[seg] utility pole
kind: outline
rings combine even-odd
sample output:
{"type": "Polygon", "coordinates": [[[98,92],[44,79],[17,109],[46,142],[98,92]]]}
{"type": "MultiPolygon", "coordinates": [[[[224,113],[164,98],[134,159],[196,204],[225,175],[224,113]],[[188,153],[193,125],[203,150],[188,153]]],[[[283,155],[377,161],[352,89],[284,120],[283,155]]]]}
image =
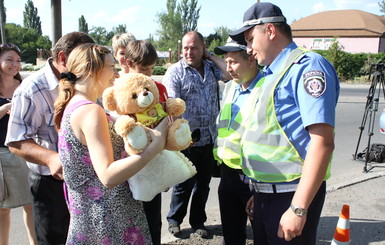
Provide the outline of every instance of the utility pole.
{"type": "Polygon", "coordinates": [[[54,46],[59,39],[61,38],[62,34],[62,26],[61,7],[61,0],[51,0],[51,9],[52,29],[52,37],[53,35],[52,45],[54,46]]]}
{"type": "Polygon", "coordinates": [[[4,12],[4,0],[0,0],[0,26],[1,36],[1,40],[2,44],[6,43],[5,35],[4,20],[3,22],[4,18],[3,14],[4,12]]]}

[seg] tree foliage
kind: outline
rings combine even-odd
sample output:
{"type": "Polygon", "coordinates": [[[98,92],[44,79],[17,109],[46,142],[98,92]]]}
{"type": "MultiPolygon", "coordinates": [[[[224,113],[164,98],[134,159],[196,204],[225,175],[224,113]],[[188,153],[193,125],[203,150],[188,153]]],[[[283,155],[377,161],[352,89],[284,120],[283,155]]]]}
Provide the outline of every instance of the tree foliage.
{"type": "Polygon", "coordinates": [[[5,24],[5,31],[7,38],[7,42],[12,43],[16,45],[20,48],[21,52],[21,58],[23,62],[35,64],[37,56],[37,49],[51,50],[52,44],[48,36],[43,36],[38,33],[37,30],[30,28],[26,28],[19,25],[13,23],[5,24]]]}
{"type": "Polygon", "coordinates": [[[206,44],[209,50],[209,51],[213,51],[215,47],[225,45],[229,36],[228,35],[232,30],[231,31],[228,27],[222,26],[214,29],[215,32],[206,37],[206,44]]]}
{"type": "Polygon", "coordinates": [[[23,13],[23,17],[24,17],[23,21],[24,27],[28,29],[28,28],[35,29],[39,35],[42,35],[41,24],[40,17],[38,16],[38,12],[37,8],[35,8],[33,3],[32,0],[28,0],[26,4],[25,5],[25,10],[23,13]]]}
{"type": "Polygon", "coordinates": [[[162,12],[157,14],[158,22],[161,27],[157,32],[159,36],[159,41],[157,45],[160,50],[167,50],[170,48],[177,51],[177,46],[178,40],[180,40],[186,32],[198,29],[197,28],[197,23],[199,18],[199,14],[201,7],[197,8],[197,0],[183,0],[178,5],[177,0],[167,0],[166,6],[167,8],[166,12],[162,12]]]}
{"type": "Polygon", "coordinates": [[[197,0],[182,0],[182,1],[178,6],[178,12],[180,13],[182,28],[182,32],[183,34],[193,30],[197,30],[197,22],[200,16],[199,14],[201,7],[197,8],[197,0]]]}
{"type": "Polygon", "coordinates": [[[85,18],[82,14],[81,17],[79,19],[79,31],[86,33],[90,32],[89,31],[88,27],[88,23],[87,23],[85,18]]]}
{"type": "Polygon", "coordinates": [[[382,16],[385,16],[385,0],[380,1],[382,2],[378,2],[378,4],[380,8],[380,12],[384,13],[383,14],[382,16]]]}
{"type": "Polygon", "coordinates": [[[113,27],[112,31],[114,34],[123,33],[127,33],[127,28],[125,24],[120,24],[116,27],[113,27]]]}

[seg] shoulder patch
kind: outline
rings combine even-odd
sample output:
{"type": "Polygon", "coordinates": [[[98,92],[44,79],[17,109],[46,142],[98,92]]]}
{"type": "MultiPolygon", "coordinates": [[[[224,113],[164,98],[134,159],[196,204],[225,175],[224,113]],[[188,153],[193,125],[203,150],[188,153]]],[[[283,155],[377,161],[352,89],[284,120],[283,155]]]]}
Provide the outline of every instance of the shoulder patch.
{"type": "Polygon", "coordinates": [[[320,97],[325,91],[326,90],[326,86],[325,73],[321,71],[317,70],[313,70],[303,74],[303,76],[304,88],[307,93],[313,97],[316,98],[320,97]]]}

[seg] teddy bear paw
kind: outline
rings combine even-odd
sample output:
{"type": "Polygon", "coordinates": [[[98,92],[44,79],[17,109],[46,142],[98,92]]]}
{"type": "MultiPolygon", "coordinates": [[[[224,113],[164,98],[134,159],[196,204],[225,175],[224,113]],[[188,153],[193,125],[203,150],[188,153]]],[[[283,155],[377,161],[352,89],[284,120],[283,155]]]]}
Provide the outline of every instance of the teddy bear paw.
{"type": "Polygon", "coordinates": [[[191,132],[188,123],[181,123],[179,127],[175,132],[175,138],[177,145],[181,146],[185,146],[189,144],[190,144],[191,138],[191,132]]]}
{"type": "Polygon", "coordinates": [[[140,150],[145,148],[146,147],[148,143],[148,139],[147,134],[144,128],[140,126],[135,126],[126,136],[127,143],[133,148],[140,150]]]}

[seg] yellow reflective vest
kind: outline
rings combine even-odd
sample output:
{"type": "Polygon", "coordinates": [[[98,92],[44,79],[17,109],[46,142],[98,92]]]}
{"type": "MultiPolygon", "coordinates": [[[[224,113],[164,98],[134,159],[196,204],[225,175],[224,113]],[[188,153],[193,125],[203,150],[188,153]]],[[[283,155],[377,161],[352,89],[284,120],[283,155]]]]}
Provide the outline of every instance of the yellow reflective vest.
{"type": "Polygon", "coordinates": [[[242,166],[241,161],[241,157],[240,140],[245,129],[242,124],[242,121],[246,119],[250,114],[249,109],[247,105],[252,101],[254,97],[258,95],[258,92],[264,81],[264,77],[257,82],[257,83],[245,101],[244,104],[236,116],[233,122],[231,124],[232,103],[235,92],[236,83],[232,81],[227,84],[224,91],[223,104],[222,109],[217,119],[217,124],[218,136],[214,145],[214,158],[220,163],[224,163],[231,168],[236,169],[241,169],[242,166]]]}
{"type": "MultiPolygon", "coordinates": [[[[273,80],[263,84],[258,95],[254,97],[252,102],[248,104],[246,110],[252,115],[242,122],[241,128],[244,128],[239,144],[242,168],[243,172],[250,178],[263,182],[277,183],[282,182],[289,182],[297,179],[301,177],[303,163],[304,161],[298,152],[288,138],[278,121],[274,104],[274,92],[282,77],[291,66],[295,60],[308,50],[301,48],[296,48],[288,57],[280,71],[273,80]]],[[[326,180],[330,175],[330,162],[325,178],[326,180]]]]}

